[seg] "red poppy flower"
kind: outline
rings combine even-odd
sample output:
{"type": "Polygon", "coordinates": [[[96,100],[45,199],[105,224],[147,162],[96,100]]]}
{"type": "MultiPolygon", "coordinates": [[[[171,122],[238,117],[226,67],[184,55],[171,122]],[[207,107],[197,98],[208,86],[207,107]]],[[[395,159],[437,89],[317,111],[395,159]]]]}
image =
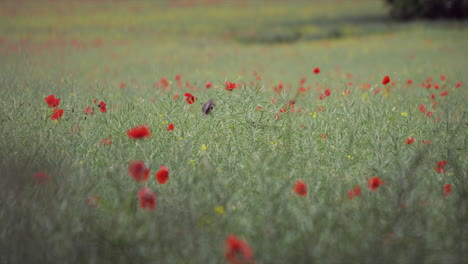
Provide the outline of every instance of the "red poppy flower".
{"type": "Polygon", "coordinates": [[[158,172],[157,171],[155,176],[157,181],[161,184],[165,184],[169,178],[169,171],[167,167],[165,166],[161,166],[159,171],[158,172]]]}
{"type": "Polygon", "coordinates": [[[440,77],[441,80],[444,81],[446,80],[446,77],[443,73],[440,77]]]}
{"type": "Polygon", "coordinates": [[[156,195],[147,187],[143,187],[139,190],[138,194],[140,201],[140,206],[142,209],[153,210],[155,209],[156,205],[156,195]]]}
{"type": "Polygon", "coordinates": [[[192,104],[194,103],[196,99],[195,96],[190,93],[185,93],[184,96],[186,97],[185,99],[188,104],[192,104]]]}
{"type": "Polygon", "coordinates": [[[379,187],[385,182],[384,180],[380,180],[378,176],[377,176],[370,178],[368,181],[368,186],[371,191],[375,191],[379,187]]]}
{"type": "Polygon", "coordinates": [[[330,89],[326,89],[324,92],[324,96],[326,97],[330,96],[331,92],[331,90],[330,89]]]}
{"type": "Polygon", "coordinates": [[[54,98],[56,97],[52,94],[48,96],[45,99],[45,100],[49,107],[54,108],[59,106],[60,100],[59,98],[54,98]]]}
{"type": "Polygon", "coordinates": [[[321,134],[320,137],[324,140],[326,140],[328,136],[328,134],[321,134]]]}
{"type": "Polygon", "coordinates": [[[409,137],[409,138],[405,140],[405,144],[409,145],[415,142],[415,139],[413,137],[409,137]]]}
{"type": "Polygon", "coordinates": [[[226,81],[225,84],[225,89],[228,91],[232,91],[232,90],[237,88],[237,87],[236,83],[226,81]]]}
{"type": "Polygon", "coordinates": [[[279,112],[281,113],[285,113],[287,111],[286,107],[284,107],[280,109],[279,112]]]}
{"type": "Polygon", "coordinates": [[[119,87],[120,89],[124,89],[126,85],[124,82],[121,82],[119,87]]]}
{"type": "Polygon", "coordinates": [[[98,105],[99,108],[102,113],[107,113],[107,107],[106,105],[102,100],[98,105]]]}
{"type": "Polygon", "coordinates": [[[138,182],[143,182],[148,180],[150,172],[150,169],[146,167],[146,166],[143,161],[139,160],[141,161],[134,161],[130,162],[128,170],[128,172],[133,179],[138,182]]]}
{"type": "Polygon", "coordinates": [[[177,81],[180,81],[181,79],[181,75],[179,74],[178,73],[175,77],[176,82],[177,81]]]}
{"type": "Polygon", "coordinates": [[[318,67],[316,67],[313,71],[314,74],[319,74],[320,72],[320,68],[318,67]]]}
{"type": "Polygon", "coordinates": [[[430,112],[426,112],[426,116],[428,117],[432,117],[433,113],[432,111],[428,111],[430,112]]]}
{"type": "Polygon", "coordinates": [[[323,94],[319,94],[319,95],[318,99],[321,100],[323,100],[324,97],[323,94]]]}
{"type": "Polygon", "coordinates": [[[452,189],[451,184],[447,184],[442,187],[443,191],[443,195],[446,196],[448,196],[452,191],[452,189]]]}
{"type": "Polygon", "coordinates": [[[412,79],[408,79],[406,83],[408,84],[406,85],[410,85],[414,82],[413,81],[412,79]]]}
{"type": "Polygon", "coordinates": [[[462,82],[457,82],[455,86],[456,88],[460,88],[462,84],[462,82]]]}
{"type": "Polygon", "coordinates": [[[445,167],[447,165],[447,161],[445,160],[441,160],[443,161],[438,161],[437,163],[437,167],[445,167]]]}
{"type": "Polygon", "coordinates": [[[431,99],[434,100],[435,98],[435,94],[432,93],[431,95],[431,99]]]}
{"type": "Polygon", "coordinates": [[[361,195],[362,193],[360,186],[355,186],[353,189],[349,190],[347,196],[348,194],[349,199],[354,199],[356,197],[361,195]]]}
{"type": "Polygon", "coordinates": [[[430,140],[426,140],[421,143],[423,144],[428,144],[432,141],[430,140]]]}
{"type": "Polygon", "coordinates": [[[172,131],[174,128],[175,127],[173,123],[170,123],[168,126],[166,131],[172,131]]]}
{"type": "Polygon", "coordinates": [[[52,116],[51,114],[51,119],[55,121],[57,121],[62,117],[64,110],[60,109],[54,109],[53,112],[52,116]]]}
{"type": "Polygon", "coordinates": [[[212,87],[212,83],[211,82],[207,82],[205,86],[207,90],[208,89],[212,87]]]}
{"type": "Polygon", "coordinates": [[[88,206],[93,207],[97,207],[98,205],[99,199],[100,198],[96,195],[93,196],[88,198],[87,201],[88,206]]]}
{"type": "Polygon", "coordinates": [[[301,180],[297,180],[295,184],[293,189],[296,194],[305,197],[307,194],[307,187],[305,183],[301,180]]]}
{"type": "Polygon", "coordinates": [[[151,132],[147,125],[142,125],[133,128],[127,131],[127,134],[129,138],[135,139],[150,138],[151,134],[151,132]]]}
{"type": "Polygon", "coordinates": [[[111,138],[106,138],[101,140],[101,145],[107,146],[105,145],[111,145],[112,143],[111,138]]]}
{"type": "Polygon", "coordinates": [[[389,76],[385,76],[382,81],[382,84],[385,85],[389,83],[390,81],[390,77],[389,76]]]}
{"type": "Polygon", "coordinates": [[[441,98],[442,97],[448,95],[449,92],[448,91],[444,91],[440,93],[441,98]]]}
{"type": "Polygon", "coordinates": [[[164,77],[163,76],[160,80],[160,82],[163,86],[164,87],[166,88],[170,86],[170,84],[168,80],[164,77]]]}
{"type": "Polygon", "coordinates": [[[423,113],[425,113],[427,111],[424,104],[421,104],[419,107],[419,111],[423,113]]]}
{"type": "Polygon", "coordinates": [[[94,111],[92,107],[91,106],[87,106],[89,107],[86,107],[84,111],[86,113],[84,114],[90,115],[94,115],[94,111]]]}
{"type": "Polygon", "coordinates": [[[225,257],[228,262],[232,264],[254,264],[253,256],[253,252],[248,243],[232,234],[226,239],[225,246],[225,257]]]}
{"type": "Polygon", "coordinates": [[[39,173],[35,173],[34,176],[36,183],[36,185],[40,185],[45,184],[50,182],[51,178],[52,177],[48,174],[43,172],[37,172],[39,173]]]}
{"type": "Polygon", "coordinates": [[[174,101],[178,99],[179,98],[179,94],[177,92],[173,97],[173,99],[174,101]]]}

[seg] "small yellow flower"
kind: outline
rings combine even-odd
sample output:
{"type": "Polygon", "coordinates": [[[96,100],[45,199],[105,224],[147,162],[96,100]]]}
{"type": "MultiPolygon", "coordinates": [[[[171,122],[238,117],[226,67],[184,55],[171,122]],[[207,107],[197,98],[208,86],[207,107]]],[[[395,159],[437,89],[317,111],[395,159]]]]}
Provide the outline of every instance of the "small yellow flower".
{"type": "Polygon", "coordinates": [[[181,140],[185,139],[182,137],[177,138],[180,140],[181,140]]]}
{"type": "Polygon", "coordinates": [[[401,115],[404,116],[408,116],[408,113],[406,112],[401,112],[401,115]]]}
{"type": "Polygon", "coordinates": [[[193,159],[191,160],[190,160],[187,162],[193,166],[195,166],[195,162],[197,162],[193,159]]]}
{"type": "Polygon", "coordinates": [[[168,121],[162,121],[162,123],[163,125],[168,124],[168,121]]]}
{"type": "Polygon", "coordinates": [[[220,215],[224,215],[225,214],[225,210],[223,206],[219,205],[217,207],[216,205],[214,209],[215,213],[216,213],[220,215]]]}
{"type": "Polygon", "coordinates": [[[209,147],[205,144],[202,144],[201,149],[202,151],[206,151],[208,148],[209,147]]]}
{"type": "Polygon", "coordinates": [[[164,114],[161,114],[158,116],[163,117],[164,117],[164,114]]]}
{"type": "Polygon", "coordinates": [[[315,113],[308,113],[313,117],[311,118],[316,118],[317,116],[317,112],[313,112],[315,113]]]}
{"type": "Polygon", "coordinates": [[[84,162],[85,161],[81,160],[80,159],[79,164],[83,164],[84,162]]]}
{"type": "Polygon", "coordinates": [[[347,155],[348,160],[349,159],[352,159],[352,156],[351,155],[347,155]]]}

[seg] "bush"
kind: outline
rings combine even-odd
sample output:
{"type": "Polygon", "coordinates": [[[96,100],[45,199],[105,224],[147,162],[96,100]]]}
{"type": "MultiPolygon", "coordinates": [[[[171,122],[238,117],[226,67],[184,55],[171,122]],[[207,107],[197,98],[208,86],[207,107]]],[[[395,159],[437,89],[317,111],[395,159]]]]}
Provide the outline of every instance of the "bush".
{"type": "Polygon", "coordinates": [[[390,13],[392,17],[399,19],[405,20],[417,18],[437,19],[444,18],[448,18],[463,19],[468,17],[468,0],[386,0],[392,7],[390,13]]]}

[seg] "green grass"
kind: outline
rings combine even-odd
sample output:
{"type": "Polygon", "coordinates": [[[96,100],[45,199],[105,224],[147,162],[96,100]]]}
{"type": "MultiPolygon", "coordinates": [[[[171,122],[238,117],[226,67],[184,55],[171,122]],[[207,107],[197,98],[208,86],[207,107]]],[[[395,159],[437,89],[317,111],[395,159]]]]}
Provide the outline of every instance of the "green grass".
{"type": "Polygon", "coordinates": [[[290,4],[255,1],[244,6],[229,2],[221,5],[187,8],[160,8],[164,3],[139,2],[140,9],[132,9],[132,4],[58,2],[54,6],[75,14],[64,20],[44,3],[26,2],[17,7],[17,16],[10,13],[13,3],[3,2],[0,26],[0,95],[1,101],[0,160],[0,263],[224,263],[224,242],[230,233],[245,239],[253,250],[256,263],[462,263],[466,258],[468,230],[467,200],[466,99],[467,71],[466,50],[468,35],[463,22],[418,22],[410,24],[387,23],[382,2],[368,0],[335,5],[327,1],[319,1],[314,5],[299,1],[290,4]],[[143,160],[151,170],[151,179],[145,184],[135,183],[127,172],[131,160],[143,160]],[[158,195],[154,212],[139,209],[137,192],[144,184],[158,195]],[[57,123],[43,99],[51,93],[60,98],[64,115],[57,123]],[[151,139],[131,140],[126,133],[129,128],[146,123],[152,130],[151,139]],[[167,184],[159,185],[153,176],[162,164],[169,168],[170,178],[167,184]],[[296,32],[301,36],[296,43],[284,44],[269,39],[296,32]],[[49,184],[35,186],[34,173],[44,171],[53,176],[49,184]],[[307,197],[297,196],[292,189],[299,178],[308,185],[307,197]],[[367,179],[378,176],[386,182],[374,192],[367,188],[367,179]],[[203,117],[200,107],[211,98],[217,103],[212,114],[203,117]],[[277,121],[274,116],[293,99],[297,112],[282,113],[277,121]],[[163,76],[172,82],[168,91],[153,87],[163,76]],[[351,200],[346,193],[356,185],[362,187],[362,195],[351,200]],[[440,90],[419,87],[430,75],[440,90]],[[447,160],[446,173],[438,174],[434,169],[439,160],[447,160]],[[182,97],[187,91],[198,97],[194,105],[188,105],[182,97]],[[224,90],[225,80],[237,82],[240,86],[230,93],[224,90]],[[93,99],[106,102],[109,113],[100,113],[93,99]],[[434,115],[428,118],[417,109],[423,103],[434,115]],[[300,78],[306,78],[306,94],[298,93],[300,78]],[[99,196],[98,207],[87,206],[87,198],[99,196]],[[286,90],[278,95],[272,89],[282,81],[286,90]],[[94,106],[95,116],[86,116],[83,110],[89,105],[94,106]],[[386,74],[396,83],[384,86],[380,83],[386,74]],[[452,193],[444,198],[442,187],[451,183],[452,193]],[[319,101],[318,95],[331,88],[331,96],[319,101]],[[102,146],[100,140],[111,137],[112,145],[102,146]],[[182,88],[174,79],[176,74],[182,74],[182,88]],[[430,96],[436,94],[437,107],[433,108],[430,96]],[[409,146],[404,143],[409,136],[417,141],[409,146]],[[166,132],[168,123],[175,123],[174,131],[166,132]],[[204,89],[206,81],[213,82],[213,89],[204,89]],[[320,75],[311,73],[316,66],[321,68],[320,75]],[[254,70],[262,77],[259,82],[253,74],[254,70]],[[414,79],[413,85],[406,85],[406,79],[414,79]],[[448,96],[438,96],[443,91],[448,91],[448,96]],[[195,88],[184,87],[187,81],[195,88]]]}

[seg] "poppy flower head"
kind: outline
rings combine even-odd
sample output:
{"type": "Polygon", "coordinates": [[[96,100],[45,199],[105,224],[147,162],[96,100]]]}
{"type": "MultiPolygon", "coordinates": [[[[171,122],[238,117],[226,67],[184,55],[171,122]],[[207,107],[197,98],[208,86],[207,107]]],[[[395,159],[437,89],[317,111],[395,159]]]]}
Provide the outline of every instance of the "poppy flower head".
{"type": "Polygon", "coordinates": [[[173,123],[170,123],[168,126],[166,131],[170,131],[174,130],[175,127],[173,123]]]}
{"type": "Polygon", "coordinates": [[[51,176],[48,174],[44,172],[37,172],[39,173],[35,173],[34,176],[36,183],[36,185],[40,185],[49,183],[51,179],[51,176]]]}
{"type": "Polygon", "coordinates": [[[462,82],[457,82],[455,86],[456,88],[460,88],[462,86],[462,82]]]}
{"type": "Polygon", "coordinates": [[[301,180],[297,180],[295,184],[293,189],[296,194],[305,197],[307,194],[307,187],[305,183],[301,180]]]}
{"type": "Polygon", "coordinates": [[[390,78],[388,75],[384,77],[382,81],[382,84],[385,85],[389,83],[390,82],[390,78]]]}
{"type": "Polygon", "coordinates": [[[113,144],[112,143],[112,141],[110,137],[109,138],[105,138],[101,140],[101,145],[105,146],[113,144]]]}
{"type": "Polygon", "coordinates": [[[449,194],[453,191],[452,190],[451,184],[447,184],[442,187],[443,191],[443,195],[446,196],[451,195],[449,194]]]}
{"type": "Polygon", "coordinates": [[[225,84],[225,88],[227,91],[231,91],[237,88],[237,87],[236,83],[226,81],[225,84]]]}
{"type": "Polygon", "coordinates": [[[353,189],[349,190],[347,194],[349,198],[350,199],[354,199],[356,197],[361,195],[362,193],[360,186],[355,186],[353,189]]]}
{"type": "Polygon", "coordinates": [[[211,82],[207,82],[205,86],[206,89],[208,89],[212,87],[212,83],[211,82]]]}
{"type": "Polygon", "coordinates": [[[107,108],[106,104],[102,101],[98,104],[99,110],[103,113],[107,113],[107,108]]]}
{"type": "Polygon", "coordinates": [[[409,145],[415,142],[415,139],[413,137],[409,137],[409,138],[405,140],[405,144],[409,145]]]}
{"type": "Polygon", "coordinates": [[[86,115],[94,115],[94,111],[92,107],[91,106],[87,106],[89,107],[86,107],[84,111],[86,115]]]}
{"type": "Polygon", "coordinates": [[[423,113],[425,113],[427,111],[424,104],[421,104],[419,107],[419,111],[423,113]]]}
{"type": "Polygon", "coordinates": [[[331,95],[331,90],[330,89],[326,89],[324,92],[324,96],[327,97],[331,95]]]}
{"type": "Polygon", "coordinates": [[[318,67],[316,67],[313,71],[314,74],[319,74],[320,72],[320,68],[318,67]]]}
{"type": "Polygon", "coordinates": [[[371,191],[374,191],[378,189],[385,181],[380,179],[378,176],[377,176],[370,178],[368,181],[368,186],[371,191]]]}
{"type": "Polygon", "coordinates": [[[158,172],[157,171],[155,176],[157,181],[161,184],[164,184],[168,181],[169,177],[169,171],[167,167],[165,166],[161,166],[159,171],[158,172]]]}
{"type": "Polygon", "coordinates": [[[134,161],[130,162],[128,170],[128,172],[133,179],[137,182],[143,182],[148,180],[150,172],[150,169],[146,167],[146,166],[143,161],[139,160],[141,161],[134,161]]]}
{"type": "Polygon", "coordinates": [[[135,139],[150,138],[151,136],[151,132],[148,126],[144,125],[140,125],[142,126],[139,126],[129,129],[127,132],[128,137],[135,139]]]}
{"type": "Polygon", "coordinates": [[[412,79],[408,79],[406,83],[408,84],[406,85],[410,85],[414,82],[413,81],[412,79]]]}
{"type": "Polygon", "coordinates": [[[148,210],[154,210],[156,206],[156,194],[155,194],[147,187],[143,187],[139,190],[138,195],[140,202],[140,208],[148,210]]]}
{"type": "Polygon", "coordinates": [[[192,104],[194,103],[196,99],[194,95],[190,93],[186,93],[184,94],[185,98],[185,99],[188,104],[192,104]]]}
{"type": "Polygon", "coordinates": [[[225,257],[228,262],[232,264],[254,264],[253,256],[253,252],[248,243],[234,235],[230,234],[226,240],[225,245],[225,257]]]}
{"type": "Polygon", "coordinates": [[[54,109],[53,112],[52,116],[51,114],[51,119],[55,121],[57,121],[62,117],[64,110],[60,109],[54,109]]]}
{"type": "Polygon", "coordinates": [[[447,95],[450,93],[448,91],[444,91],[440,93],[441,98],[442,97],[447,95]]]}
{"type": "Polygon", "coordinates": [[[48,107],[53,108],[58,107],[60,103],[60,99],[55,97],[56,96],[52,94],[50,95],[45,98],[45,102],[47,103],[48,107]]]}

